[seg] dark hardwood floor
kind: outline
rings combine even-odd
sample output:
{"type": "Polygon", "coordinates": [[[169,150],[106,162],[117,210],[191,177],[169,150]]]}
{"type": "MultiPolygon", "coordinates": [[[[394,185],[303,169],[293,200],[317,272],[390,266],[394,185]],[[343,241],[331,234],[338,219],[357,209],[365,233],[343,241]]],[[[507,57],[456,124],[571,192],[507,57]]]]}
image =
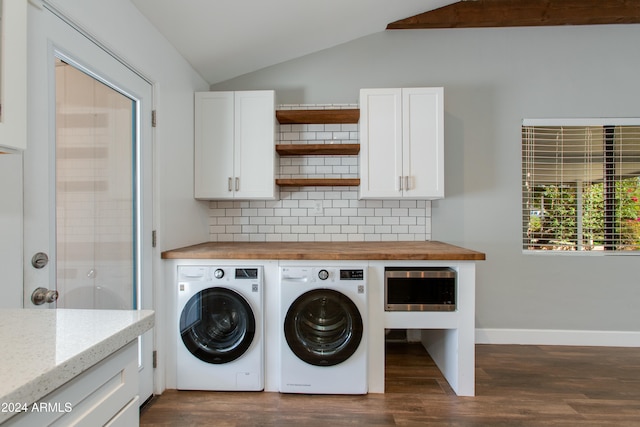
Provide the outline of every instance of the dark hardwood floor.
{"type": "Polygon", "coordinates": [[[360,396],[283,394],[272,392],[208,392],[168,390],[141,410],[141,426],[298,426],[306,427],[325,426],[515,426],[640,426],[640,348],[489,345],[476,345],[476,397],[457,397],[420,344],[387,343],[386,393],[360,396]]]}

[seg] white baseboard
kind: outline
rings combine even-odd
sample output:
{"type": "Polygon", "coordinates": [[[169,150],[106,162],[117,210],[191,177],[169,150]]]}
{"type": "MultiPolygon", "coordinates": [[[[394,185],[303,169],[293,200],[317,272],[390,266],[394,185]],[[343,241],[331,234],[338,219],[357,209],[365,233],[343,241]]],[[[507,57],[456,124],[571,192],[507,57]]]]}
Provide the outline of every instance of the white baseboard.
{"type": "Polygon", "coordinates": [[[553,345],[586,346],[629,347],[640,347],[640,332],[628,331],[593,331],[571,330],[550,330],[528,329],[476,329],[475,334],[476,344],[508,344],[531,345],[553,345]]]}

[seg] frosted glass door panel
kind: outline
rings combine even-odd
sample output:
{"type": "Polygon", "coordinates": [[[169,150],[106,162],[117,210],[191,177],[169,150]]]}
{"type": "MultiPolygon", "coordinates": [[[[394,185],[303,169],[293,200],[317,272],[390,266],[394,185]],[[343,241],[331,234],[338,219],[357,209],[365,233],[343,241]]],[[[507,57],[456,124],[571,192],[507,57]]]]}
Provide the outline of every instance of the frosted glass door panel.
{"type": "Polygon", "coordinates": [[[56,64],[56,223],[57,251],[57,289],[59,293],[58,308],[130,309],[135,308],[135,219],[134,169],[135,105],[132,100],[72,66],[58,60],[56,64]]]}

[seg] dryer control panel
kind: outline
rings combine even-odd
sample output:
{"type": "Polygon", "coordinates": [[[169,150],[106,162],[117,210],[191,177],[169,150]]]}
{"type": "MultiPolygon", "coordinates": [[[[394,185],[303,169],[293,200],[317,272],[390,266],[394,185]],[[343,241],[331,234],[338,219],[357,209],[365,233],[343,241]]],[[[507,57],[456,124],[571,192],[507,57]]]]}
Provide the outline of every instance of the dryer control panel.
{"type": "Polygon", "coordinates": [[[332,283],[341,282],[366,281],[366,268],[362,267],[351,267],[347,268],[335,267],[281,267],[281,283],[332,283]]]}

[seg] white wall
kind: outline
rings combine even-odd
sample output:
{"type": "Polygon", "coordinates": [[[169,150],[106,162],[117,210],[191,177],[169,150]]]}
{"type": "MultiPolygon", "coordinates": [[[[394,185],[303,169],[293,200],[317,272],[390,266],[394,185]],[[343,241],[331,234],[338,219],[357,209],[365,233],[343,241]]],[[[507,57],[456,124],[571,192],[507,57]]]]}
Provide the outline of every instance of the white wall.
{"type": "Polygon", "coordinates": [[[607,26],[385,31],[333,48],[278,65],[213,86],[212,90],[276,89],[279,103],[357,103],[359,89],[364,87],[443,86],[445,90],[445,199],[432,202],[432,238],[486,252],[488,259],[477,266],[477,328],[603,331],[640,331],[640,277],[637,273],[640,259],[634,256],[541,256],[523,255],[521,249],[520,125],[523,118],[558,117],[640,117],[640,57],[635,54],[640,34],[640,25],[607,26]]]}

